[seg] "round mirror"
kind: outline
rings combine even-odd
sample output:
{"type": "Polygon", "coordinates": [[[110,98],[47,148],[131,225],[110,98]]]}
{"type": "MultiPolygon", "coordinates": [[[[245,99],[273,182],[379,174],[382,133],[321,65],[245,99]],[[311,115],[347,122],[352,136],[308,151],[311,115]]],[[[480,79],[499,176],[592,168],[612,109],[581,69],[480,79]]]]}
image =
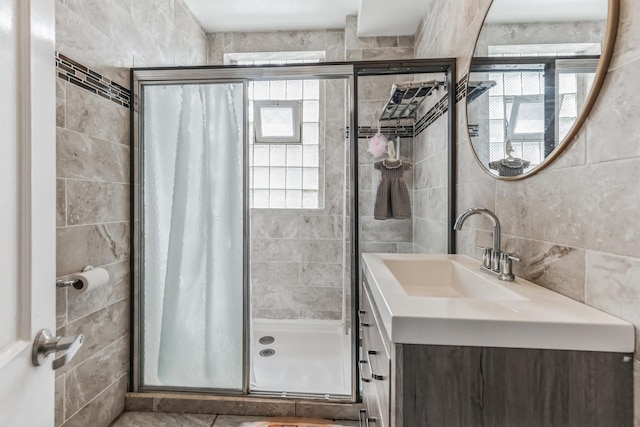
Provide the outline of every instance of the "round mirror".
{"type": "Polygon", "coordinates": [[[555,159],[574,137],[585,119],[596,98],[605,76],[613,48],[618,18],[619,0],[493,0],[480,32],[470,67],[467,85],[467,119],[470,139],[477,159],[486,172],[497,178],[511,180],[524,178],[542,169],[555,159]]]}

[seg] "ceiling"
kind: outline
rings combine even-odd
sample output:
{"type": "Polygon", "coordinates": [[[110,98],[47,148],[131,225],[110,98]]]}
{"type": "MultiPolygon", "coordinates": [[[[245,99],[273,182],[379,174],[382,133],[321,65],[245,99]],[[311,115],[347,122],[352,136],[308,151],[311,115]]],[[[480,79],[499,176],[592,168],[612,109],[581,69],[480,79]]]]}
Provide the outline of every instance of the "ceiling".
{"type": "Polygon", "coordinates": [[[339,29],[345,28],[345,20],[348,15],[358,15],[358,36],[382,36],[413,35],[432,0],[268,0],[184,0],[207,32],[263,31],[288,30],[339,29]]]}
{"type": "Polygon", "coordinates": [[[487,16],[486,22],[490,23],[547,22],[571,22],[587,20],[589,21],[606,19],[608,6],[608,0],[498,0],[494,0],[487,16]]]}

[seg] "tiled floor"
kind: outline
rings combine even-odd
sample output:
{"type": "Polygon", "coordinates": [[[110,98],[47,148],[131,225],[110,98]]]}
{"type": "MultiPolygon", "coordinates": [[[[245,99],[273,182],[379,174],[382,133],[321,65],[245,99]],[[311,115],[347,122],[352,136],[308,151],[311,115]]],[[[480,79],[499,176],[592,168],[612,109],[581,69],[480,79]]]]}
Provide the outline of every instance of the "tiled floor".
{"type": "MultiPolygon", "coordinates": [[[[110,427],[266,427],[265,422],[270,421],[269,425],[278,425],[277,418],[271,419],[267,417],[230,416],[222,415],[181,414],[150,412],[124,412],[110,427]]],[[[346,421],[336,421],[332,424],[315,424],[310,421],[306,423],[303,419],[300,419],[300,426],[339,427],[356,427],[358,422],[346,421]]],[[[291,419],[287,419],[285,426],[296,425],[291,419]]]]}

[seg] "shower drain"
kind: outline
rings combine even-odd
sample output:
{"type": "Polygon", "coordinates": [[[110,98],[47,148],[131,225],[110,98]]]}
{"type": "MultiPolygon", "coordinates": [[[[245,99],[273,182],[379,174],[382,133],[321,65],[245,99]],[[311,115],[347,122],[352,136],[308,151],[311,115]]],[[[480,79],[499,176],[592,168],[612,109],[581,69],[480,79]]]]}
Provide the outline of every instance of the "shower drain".
{"type": "Polygon", "coordinates": [[[259,352],[259,355],[263,357],[269,357],[275,355],[275,350],[273,349],[264,349],[259,352]]]}
{"type": "Polygon", "coordinates": [[[276,339],[272,336],[264,336],[259,339],[259,343],[265,345],[272,344],[275,340],[276,339]]]}

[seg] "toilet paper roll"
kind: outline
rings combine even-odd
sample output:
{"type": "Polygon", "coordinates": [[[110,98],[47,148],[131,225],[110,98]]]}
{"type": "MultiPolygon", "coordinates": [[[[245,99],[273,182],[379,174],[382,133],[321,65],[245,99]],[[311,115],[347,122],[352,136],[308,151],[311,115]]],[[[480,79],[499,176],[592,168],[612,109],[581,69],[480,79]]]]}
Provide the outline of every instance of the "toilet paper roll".
{"type": "Polygon", "coordinates": [[[106,285],[109,281],[109,274],[104,268],[94,268],[93,269],[71,275],[68,280],[77,281],[73,288],[83,293],[84,292],[96,289],[106,285]]]}

